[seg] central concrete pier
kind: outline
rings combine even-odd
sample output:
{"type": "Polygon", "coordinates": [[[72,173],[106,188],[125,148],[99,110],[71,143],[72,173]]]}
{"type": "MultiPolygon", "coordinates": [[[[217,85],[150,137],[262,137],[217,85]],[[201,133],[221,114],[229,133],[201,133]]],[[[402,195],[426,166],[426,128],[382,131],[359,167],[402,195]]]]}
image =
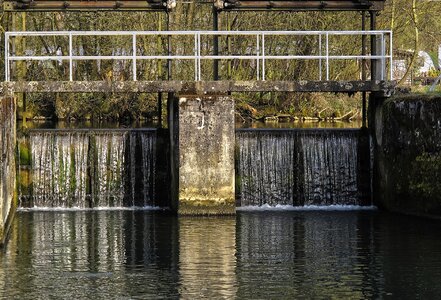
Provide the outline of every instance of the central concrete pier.
{"type": "Polygon", "coordinates": [[[16,106],[15,101],[13,97],[0,97],[0,104],[0,246],[4,244],[11,221],[13,217],[13,212],[16,206],[15,200],[15,187],[16,179],[15,156],[16,130],[16,120],[15,116],[16,106]]]}
{"type": "Polygon", "coordinates": [[[172,208],[181,215],[208,215],[235,214],[234,175],[234,144],[235,140],[234,119],[234,100],[229,96],[215,96],[181,95],[169,101],[169,119],[171,154],[172,202],[172,208]]]}

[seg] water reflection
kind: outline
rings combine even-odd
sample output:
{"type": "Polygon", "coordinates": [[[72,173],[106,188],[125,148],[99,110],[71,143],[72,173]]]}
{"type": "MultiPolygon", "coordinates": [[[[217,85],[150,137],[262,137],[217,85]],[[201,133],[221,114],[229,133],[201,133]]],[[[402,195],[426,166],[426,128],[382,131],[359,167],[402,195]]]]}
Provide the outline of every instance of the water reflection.
{"type": "Polygon", "coordinates": [[[0,252],[0,299],[101,298],[182,299],[211,298],[215,299],[322,298],[383,298],[389,296],[397,298],[418,298],[437,299],[441,294],[441,241],[438,236],[441,229],[441,222],[397,216],[376,212],[241,212],[234,218],[177,218],[158,212],[132,211],[78,211],[74,212],[20,212],[16,218],[11,239],[4,253],[0,252]]]}
{"type": "Polygon", "coordinates": [[[357,213],[349,214],[345,212],[337,213],[310,212],[297,214],[284,213],[262,216],[262,214],[249,214],[240,218],[241,224],[238,224],[238,268],[241,280],[239,296],[252,295],[259,297],[267,298],[277,294],[293,297],[324,298],[331,296],[360,299],[366,296],[373,296],[364,293],[364,273],[360,270],[359,253],[360,248],[365,249],[367,245],[359,245],[358,232],[360,219],[357,213]],[[262,283],[257,282],[262,278],[268,278],[262,283]],[[251,235],[259,238],[250,239],[251,235]]]}
{"type": "Polygon", "coordinates": [[[180,295],[185,299],[205,298],[214,299],[232,299],[236,293],[236,280],[235,271],[236,267],[235,248],[236,241],[235,226],[235,219],[231,217],[229,218],[179,218],[179,224],[180,266],[179,271],[181,287],[180,288],[180,295]]]}

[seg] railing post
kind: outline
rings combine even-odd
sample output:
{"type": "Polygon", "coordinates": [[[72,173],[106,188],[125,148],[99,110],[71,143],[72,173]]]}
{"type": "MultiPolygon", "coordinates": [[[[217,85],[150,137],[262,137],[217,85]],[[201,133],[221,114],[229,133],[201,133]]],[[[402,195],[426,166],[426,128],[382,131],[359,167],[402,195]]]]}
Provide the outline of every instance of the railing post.
{"type": "Polygon", "coordinates": [[[69,32],[69,81],[73,81],[73,61],[72,57],[73,55],[73,51],[72,46],[73,48],[72,41],[72,32],[69,32]]]}
{"type": "Polygon", "coordinates": [[[10,81],[9,68],[9,35],[6,31],[5,34],[5,81],[9,82],[10,81]]]}
{"type": "MultiPolygon", "coordinates": [[[[172,51],[171,41],[170,28],[170,14],[167,10],[166,17],[166,22],[167,40],[167,54],[170,58],[172,51]]],[[[171,80],[172,78],[172,68],[171,59],[167,59],[167,80],[171,80]]]]}
{"type": "MultiPolygon", "coordinates": [[[[219,17],[217,8],[213,5],[212,11],[213,19],[213,31],[218,31],[219,29],[219,17]]],[[[215,81],[219,80],[219,61],[216,57],[213,62],[213,80],[215,81]]],[[[214,56],[218,56],[219,54],[219,36],[215,34],[214,36],[213,34],[213,51],[214,56]]]]}
{"type": "MultiPolygon", "coordinates": [[[[382,61],[377,58],[371,58],[371,80],[379,80],[379,76],[381,79],[381,73],[379,69],[381,66],[381,62],[382,61]]],[[[378,33],[371,33],[371,56],[378,56],[379,49],[381,51],[378,46],[378,33]]],[[[370,30],[375,32],[376,28],[376,12],[372,11],[370,11],[370,30]]]]}
{"type": "Polygon", "coordinates": [[[330,33],[326,32],[326,79],[328,82],[329,78],[329,34],[330,33]]]}
{"type": "Polygon", "coordinates": [[[381,80],[384,80],[385,78],[386,69],[385,58],[385,37],[383,33],[381,35],[381,70],[381,80]]]}
{"type": "Polygon", "coordinates": [[[132,36],[132,55],[133,57],[132,62],[133,80],[133,81],[137,81],[137,69],[136,65],[137,61],[137,52],[136,45],[137,41],[136,37],[136,33],[133,33],[132,36]]]}
{"type": "Polygon", "coordinates": [[[198,47],[199,49],[198,42],[198,37],[197,33],[194,33],[194,55],[195,73],[195,81],[199,80],[198,79],[198,47]]]}
{"type": "Polygon", "coordinates": [[[201,81],[201,36],[200,32],[197,33],[198,39],[198,57],[197,55],[198,63],[198,81],[201,81]]]}
{"type": "Polygon", "coordinates": [[[319,79],[321,82],[322,78],[322,57],[321,59],[322,53],[322,35],[320,34],[318,35],[319,39],[319,57],[320,55],[319,62],[319,79]]]}
{"type": "MultiPolygon", "coordinates": [[[[365,11],[362,11],[361,25],[362,29],[362,34],[361,38],[362,38],[361,42],[362,50],[361,55],[362,53],[361,68],[361,79],[362,81],[366,81],[366,62],[365,58],[366,54],[366,36],[365,32],[366,26],[366,15],[365,11]]],[[[362,127],[365,128],[367,127],[367,96],[366,92],[362,92],[362,127]]]]}
{"type": "Polygon", "coordinates": [[[259,38],[260,38],[259,34],[256,34],[256,55],[257,57],[256,62],[256,66],[257,80],[259,80],[260,76],[260,60],[259,55],[260,57],[260,51],[259,46],[260,48],[260,43],[259,38]]]}
{"type": "Polygon", "coordinates": [[[264,81],[266,80],[265,71],[265,35],[266,34],[262,33],[262,52],[261,50],[262,54],[262,80],[264,81]]]}
{"type": "Polygon", "coordinates": [[[389,55],[390,63],[390,80],[393,80],[393,43],[392,45],[393,38],[392,31],[390,31],[389,34],[390,51],[389,55]]]}

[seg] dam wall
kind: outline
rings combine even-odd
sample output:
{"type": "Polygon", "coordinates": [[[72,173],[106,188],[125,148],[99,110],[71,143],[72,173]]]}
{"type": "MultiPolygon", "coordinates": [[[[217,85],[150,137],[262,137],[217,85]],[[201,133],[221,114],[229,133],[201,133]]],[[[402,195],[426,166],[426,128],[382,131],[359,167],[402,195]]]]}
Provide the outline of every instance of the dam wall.
{"type": "Polygon", "coordinates": [[[408,95],[398,95],[382,101],[377,101],[371,109],[371,119],[373,129],[375,161],[374,166],[374,197],[378,205],[391,211],[402,213],[429,216],[441,216],[441,97],[437,95],[426,95],[410,94],[408,95]]]}
{"type": "Polygon", "coordinates": [[[14,97],[2,97],[0,104],[0,184],[0,245],[2,245],[5,241],[8,229],[13,216],[13,211],[15,208],[15,202],[16,168],[15,161],[16,127],[16,105],[14,97]]]}

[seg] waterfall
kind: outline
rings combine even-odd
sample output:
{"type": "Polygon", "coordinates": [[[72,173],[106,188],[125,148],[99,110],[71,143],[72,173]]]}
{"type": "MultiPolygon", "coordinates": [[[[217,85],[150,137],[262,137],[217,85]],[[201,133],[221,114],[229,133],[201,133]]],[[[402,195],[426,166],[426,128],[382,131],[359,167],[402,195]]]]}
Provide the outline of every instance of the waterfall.
{"type": "MultiPolygon", "coordinates": [[[[29,166],[23,166],[18,170],[24,174],[19,178],[25,178],[24,172],[29,169],[31,176],[30,182],[19,184],[30,188],[19,187],[18,191],[29,195],[20,194],[21,206],[28,207],[55,207],[68,208],[72,207],[85,208],[102,207],[145,206],[155,206],[156,154],[156,130],[152,129],[126,130],[108,130],[34,130],[29,133],[29,150],[20,149],[19,154],[29,151],[30,155],[29,166]]],[[[26,143],[22,143],[21,147],[25,147],[26,143]]]]}
{"type": "Polygon", "coordinates": [[[128,206],[138,206],[142,207],[147,206],[154,206],[154,202],[156,173],[156,134],[152,131],[145,131],[135,130],[130,133],[130,177],[131,179],[129,184],[130,188],[130,195],[128,203],[128,206]]]}
{"type": "Polygon", "coordinates": [[[357,167],[357,136],[346,132],[330,132],[325,134],[305,134],[301,136],[301,149],[304,161],[303,165],[304,187],[304,204],[308,205],[321,204],[319,205],[342,204],[358,204],[357,167]]]}
{"type": "Polygon", "coordinates": [[[298,198],[299,191],[298,164],[298,156],[296,152],[296,144],[295,137],[292,132],[286,131],[260,131],[237,131],[237,146],[239,149],[236,161],[237,163],[236,172],[240,186],[239,191],[239,198],[241,201],[241,205],[259,205],[264,203],[269,205],[284,204],[284,205],[293,204],[293,200],[298,198]]]}
{"type": "Polygon", "coordinates": [[[31,160],[32,180],[32,206],[55,207],[85,207],[87,167],[87,155],[89,144],[87,135],[79,132],[68,132],[64,133],[47,131],[40,133],[30,133],[31,160]]]}
{"type": "Polygon", "coordinates": [[[308,205],[361,205],[370,204],[369,191],[364,187],[369,185],[359,183],[369,177],[371,171],[361,161],[369,157],[369,144],[366,148],[360,146],[361,130],[325,129],[253,130],[237,130],[236,139],[237,146],[236,157],[237,190],[238,206],[283,205],[301,206],[308,205]]]}
{"type": "Polygon", "coordinates": [[[102,131],[93,135],[95,142],[95,158],[96,163],[94,166],[95,171],[93,175],[92,188],[93,207],[123,207],[124,191],[125,145],[127,137],[127,132],[113,132],[102,131]]]}

